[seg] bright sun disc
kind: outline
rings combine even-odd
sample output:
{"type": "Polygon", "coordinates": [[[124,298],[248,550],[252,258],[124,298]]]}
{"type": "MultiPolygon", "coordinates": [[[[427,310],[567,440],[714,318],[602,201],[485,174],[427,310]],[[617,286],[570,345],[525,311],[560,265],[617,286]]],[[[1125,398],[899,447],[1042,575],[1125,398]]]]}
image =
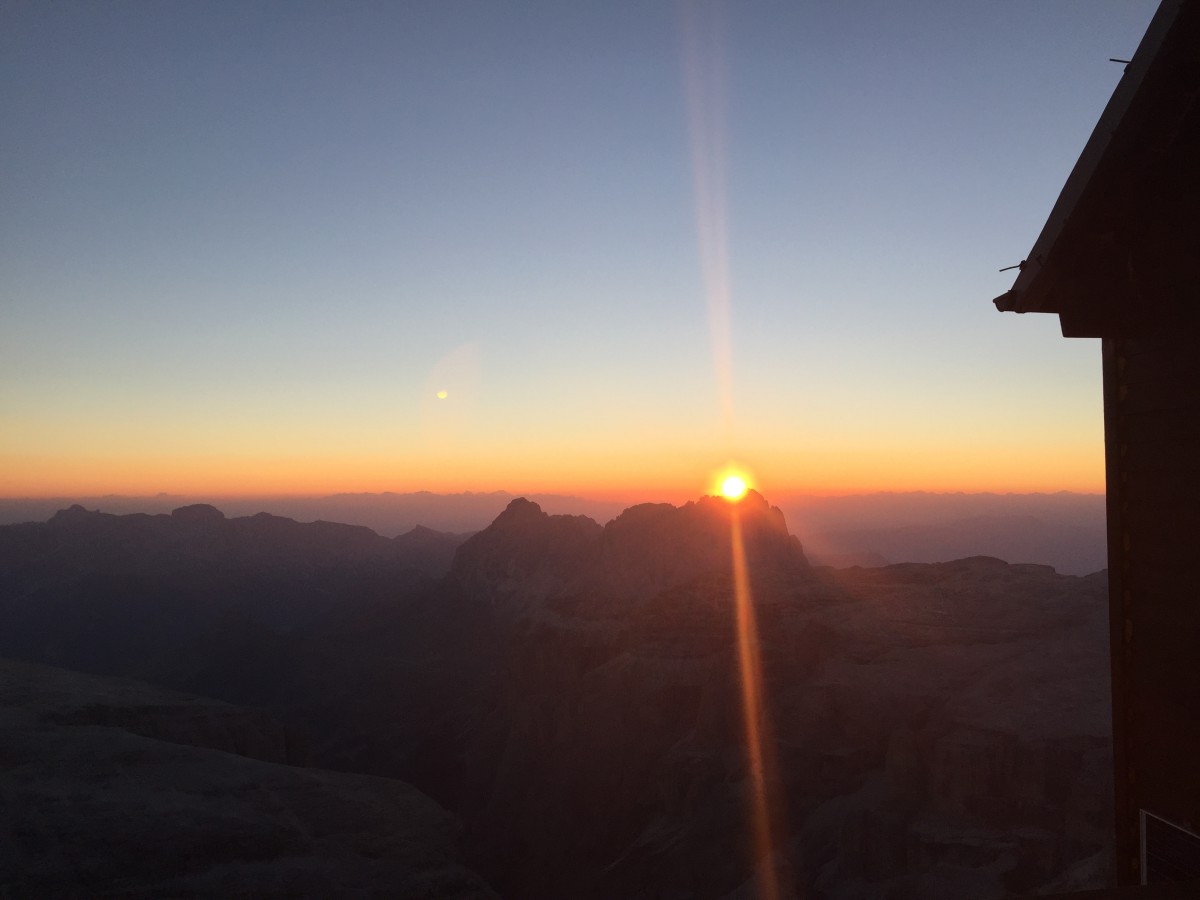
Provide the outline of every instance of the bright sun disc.
{"type": "Polygon", "coordinates": [[[721,482],[721,493],[727,500],[734,501],[740,500],[746,493],[747,489],[747,485],[745,481],[741,476],[735,475],[729,475],[721,482]]]}

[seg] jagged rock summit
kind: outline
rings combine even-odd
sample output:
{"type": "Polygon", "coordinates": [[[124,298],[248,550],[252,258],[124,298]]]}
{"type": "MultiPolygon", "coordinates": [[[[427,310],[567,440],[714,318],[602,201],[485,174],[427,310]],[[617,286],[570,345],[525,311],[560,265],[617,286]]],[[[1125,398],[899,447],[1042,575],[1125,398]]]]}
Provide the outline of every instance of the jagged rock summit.
{"type": "Polygon", "coordinates": [[[752,490],[737,504],[711,495],[678,507],[663,502],[634,505],[604,526],[585,516],[547,515],[537,504],[524,498],[514,499],[487,529],[473,536],[460,547],[451,570],[451,581],[469,594],[512,609],[526,608],[553,598],[587,594],[625,601],[644,601],[664,590],[709,575],[727,573],[732,569],[734,528],[739,528],[749,570],[757,577],[807,578],[811,572],[799,541],[787,531],[783,513],[752,490]]]}

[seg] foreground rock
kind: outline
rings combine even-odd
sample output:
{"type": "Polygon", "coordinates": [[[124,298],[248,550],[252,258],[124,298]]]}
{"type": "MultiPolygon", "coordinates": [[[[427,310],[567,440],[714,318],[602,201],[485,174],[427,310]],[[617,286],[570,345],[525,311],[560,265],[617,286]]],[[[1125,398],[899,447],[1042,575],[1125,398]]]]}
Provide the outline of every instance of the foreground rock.
{"type": "Polygon", "coordinates": [[[398,781],[282,765],[293,753],[285,731],[261,714],[141,685],[0,660],[0,882],[6,896],[106,897],[289,897],[380,896],[414,898],[494,898],[489,888],[462,864],[456,850],[457,820],[415,789],[398,781]]]}

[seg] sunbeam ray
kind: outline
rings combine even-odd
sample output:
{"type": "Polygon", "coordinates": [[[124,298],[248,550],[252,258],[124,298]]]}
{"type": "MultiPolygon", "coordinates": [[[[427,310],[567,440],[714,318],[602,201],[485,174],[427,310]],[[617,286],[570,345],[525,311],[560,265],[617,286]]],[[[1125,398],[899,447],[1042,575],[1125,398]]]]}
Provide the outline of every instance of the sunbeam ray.
{"type": "MultiPolygon", "coordinates": [[[[725,441],[733,444],[732,325],[726,176],[727,130],[725,120],[725,70],[720,9],[714,2],[685,2],[679,6],[682,25],[684,78],[690,136],[699,255],[708,316],[713,365],[725,441]]],[[[781,887],[775,863],[774,813],[770,801],[770,784],[775,783],[774,756],[763,699],[762,671],[757,630],[738,504],[748,486],[743,475],[731,468],[718,480],[718,489],[731,503],[731,544],[734,581],[739,666],[747,760],[750,779],[749,818],[759,895],[764,900],[780,900],[781,887]]]]}
{"type": "Polygon", "coordinates": [[[682,24],[684,80],[690,136],[699,256],[706,299],[713,361],[722,420],[727,437],[731,429],[733,416],[730,291],[726,181],[725,69],[718,7],[711,3],[683,2],[680,6],[682,24]]]}
{"type": "Polygon", "coordinates": [[[777,811],[772,808],[770,786],[777,782],[771,731],[763,696],[763,677],[756,617],[750,583],[739,510],[736,504],[731,511],[731,540],[737,635],[738,657],[747,761],[751,785],[750,808],[754,853],[757,865],[759,896],[766,900],[780,900],[781,888],[774,858],[777,849],[774,828],[777,811]]]}

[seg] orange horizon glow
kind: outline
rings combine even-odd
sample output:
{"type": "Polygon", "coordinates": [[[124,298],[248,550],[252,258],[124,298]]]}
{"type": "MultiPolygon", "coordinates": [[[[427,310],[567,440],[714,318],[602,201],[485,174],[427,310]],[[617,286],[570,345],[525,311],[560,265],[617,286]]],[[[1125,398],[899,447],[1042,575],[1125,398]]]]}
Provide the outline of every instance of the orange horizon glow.
{"type": "MultiPolygon", "coordinates": [[[[235,497],[316,496],[337,493],[429,492],[433,493],[494,492],[557,494],[607,501],[650,497],[669,502],[685,502],[703,495],[722,496],[721,484],[731,473],[723,471],[705,478],[675,473],[644,472],[641,477],[565,477],[535,476],[516,469],[472,476],[454,471],[434,475],[398,477],[387,470],[411,467],[390,465],[356,466],[353,462],[310,465],[305,461],[260,461],[239,465],[188,464],[178,460],[107,460],[58,465],[45,461],[23,468],[0,459],[0,497],[149,496],[157,493],[235,497]]],[[[848,496],[882,493],[980,493],[1013,494],[1070,492],[1102,495],[1106,489],[1102,472],[1097,477],[1078,471],[1053,478],[1052,473],[1013,473],[1005,477],[966,472],[955,478],[952,473],[891,472],[860,479],[813,472],[806,478],[743,477],[747,486],[769,498],[789,495],[848,496]]]]}
{"type": "MultiPolygon", "coordinates": [[[[604,484],[507,482],[431,482],[303,480],[297,483],[234,479],[226,480],[146,481],[133,478],[99,481],[72,479],[32,482],[15,479],[0,479],[0,499],[119,496],[146,497],[161,494],[179,496],[209,496],[231,498],[316,497],[342,493],[354,494],[411,493],[455,494],[470,493],[551,494],[605,502],[666,502],[680,504],[705,496],[724,496],[719,488],[672,485],[621,486],[604,484]]],[[[911,483],[906,481],[865,485],[797,483],[780,487],[755,487],[767,499],[798,496],[831,498],[883,494],[981,494],[1014,495],[1067,493],[1104,495],[1105,484],[1068,484],[1039,482],[950,484],[911,483]]]]}
{"type": "MultiPolygon", "coordinates": [[[[504,491],[574,495],[596,500],[631,500],[640,496],[681,503],[705,494],[720,495],[720,483],[735,471],[729,466],[714,469],[699,451],[678,451],[673,454],[610,453],[605,459],[578,455],[494,458],[485,464],[467,459],[361,456],[198,457],[167,455],[55,456],[0,455],[0,497],[36,497],[126,495],[314,496],[334,493],[417,492],[451,493],[504,491]]],[[[1102,446],[1090,454],[1050,453],[1038,448],[974,455],[961,453],[936,456],[898,450],[856,454],[757,453],[753,467],[737,463],[736,473],[767,498],[796,494],[828,496],[915,492],[942,493],[1105,493],[1102,446]]]]}

